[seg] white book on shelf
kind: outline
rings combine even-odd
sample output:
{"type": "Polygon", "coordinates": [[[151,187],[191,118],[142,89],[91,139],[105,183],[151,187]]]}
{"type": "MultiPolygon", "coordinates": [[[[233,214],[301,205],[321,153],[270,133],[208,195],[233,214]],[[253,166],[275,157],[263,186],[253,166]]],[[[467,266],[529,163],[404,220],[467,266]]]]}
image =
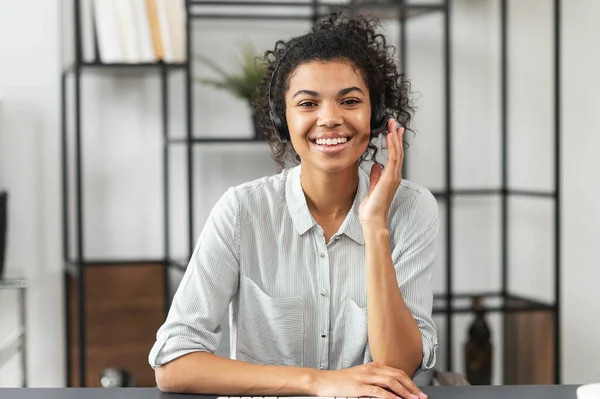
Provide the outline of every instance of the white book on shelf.
{"type": "Polygon", "coordinates": [[[96,31],[98,40],[99,56],[102,63],[117,63],[124,62],[124,53],[119,36],[117,14],[113,0],[94,0],[94,14],[96,31]]]}
{"type": "Polygon", "coordinates": [[[129,63],[139,63],[141,58],[137,35],[137,31],[135,27],[135,18],[133,0],[113,0],[115,7],[117,18],[117,25],[123,53],[124,62],[129,63]]]}
{"type": "Polygon", "coordinates": [[[174,0],[155,0],[159,23],[160,30],[164,53],[164,62],[173,62],[174,60],[173,49],[169,25],[169,19],[167,10],[168,4],[166,3],[174,0]]]}
{"type": "Polygon", "coordinates": [[[140,59],[140,62],[147,63],[152,63],[157,61],[157,60],[153,46],[148,13],[147,9],[146,0],[132,0],[136,34],[137,34],[140,59]]]}
{"type": "Polygon", "coordinates": [[[92,5],[93,0],[81,0],[80,5],[80,16],[82,56],[82,60],[85,62],[94,62],[96,58],[95,55],[95,38],[94,27],[93,4],[92,5]]]}
{"type": "Polygon", "coordinates": [[[168,20],[169,33],[171,41],[173,60],[175,62],[184,62],[186,57],[186,31],[185,0],[162,0],[165,1],[168,20]]]}

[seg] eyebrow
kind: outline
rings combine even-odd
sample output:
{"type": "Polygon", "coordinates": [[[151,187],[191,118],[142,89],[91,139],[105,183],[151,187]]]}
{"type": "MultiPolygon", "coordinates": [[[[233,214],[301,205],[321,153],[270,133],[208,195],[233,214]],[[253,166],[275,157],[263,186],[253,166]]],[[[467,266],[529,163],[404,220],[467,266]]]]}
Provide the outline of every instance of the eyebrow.
{"type": "MultiPolygon", "coordinates": [[[[365,95],[363,91],[358,87],[354,86],[346,88],[345,88],[341,90],[338,92],[338,96],[342,96],[354,91],[358,91],[359,92],[363,95],[365,95]]],[[[320,95],[318,92],[310,90],[299,90],[294,94],[292,98],[294,98],[302,94],[305,94],[314,97],[319,97],[320,95]]]]}

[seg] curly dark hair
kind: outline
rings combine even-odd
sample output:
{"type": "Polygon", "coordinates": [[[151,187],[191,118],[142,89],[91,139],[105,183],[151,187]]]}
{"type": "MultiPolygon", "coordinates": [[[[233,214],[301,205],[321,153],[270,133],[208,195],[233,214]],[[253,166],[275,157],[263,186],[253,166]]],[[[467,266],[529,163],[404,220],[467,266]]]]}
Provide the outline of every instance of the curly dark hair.
{"type": "MultiPolygon", "coordinates": [[[[414,110],[410,98],[410,84],[406,79],[404,73],[399,71],[393,58],[395,48],[387,44],[384,36],[376,31],[381,22],[375,17],[360,16],[348,17],[340,11],[335,11],[326,19],[315,25],[309,33],[293,38],[286,42],[282,40],[277,41],[273,50],[268,50],[264,53],[265,73],[253,99],[252,104],[256,111],[261,129],[269,143],[276,163],[283,168],[287,159],[299,162],[299,157],[290,142],[280,142],[269,116],[268,93],[272,74],[279,61],[285,56],[278,67],[271,95],[277,111],[285,121],[285,93],[289,88],[290,75],[299,65],[316,60],[320,61],[343,60],[349,61],[360,70],[370,93],[371,105],[373,112],[381,97],[381,92],[384,91],[384,105],[386,114],[393,116],[408,132],[412,114],[414,110]]],[[[374,160],[377,154],[377,148],[372,142],[378,135],[372,134],[367,150],[360,160],[374,160]]]]}

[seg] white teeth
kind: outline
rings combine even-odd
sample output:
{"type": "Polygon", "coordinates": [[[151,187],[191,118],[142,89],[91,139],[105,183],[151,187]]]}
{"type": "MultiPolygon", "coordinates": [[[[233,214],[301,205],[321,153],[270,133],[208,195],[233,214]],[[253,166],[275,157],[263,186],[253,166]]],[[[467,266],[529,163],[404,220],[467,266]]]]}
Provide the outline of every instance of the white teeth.
{"type": "Polygon", "coordinates": [[[317,139],[316,142],[319,145],[335,145],[344,143],[348,141],[349,140],[345,137],[341,137],[339,138],[317,139]]]}

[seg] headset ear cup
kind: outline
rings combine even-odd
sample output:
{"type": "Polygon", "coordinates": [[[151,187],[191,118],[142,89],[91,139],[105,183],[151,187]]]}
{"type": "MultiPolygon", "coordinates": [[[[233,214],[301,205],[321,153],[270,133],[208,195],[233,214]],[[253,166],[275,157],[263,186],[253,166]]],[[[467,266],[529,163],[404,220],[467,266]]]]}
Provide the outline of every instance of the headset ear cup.
{"type": "Polygon", "coordinates": [[[393,116],[386,114],[385,101],[385,95],[383,90],[380,95],[379,101],[376,108],[376,112],[372,116],[372,121],[371,126],[372,130],[372,134],[376,135],[381,134],[385,132],[387,125],[387,121],[393,116]]]}
{"type": "Polygon", "coordinates": [[[272,108],[269,112],[269,115],[273,125],[276,134],[281,142],[287,142],[289,139],[289,134],[285,125],[278,116],[272,108]]]}
{"type": "Polygon", "coordinates": [[[375,135],[384,134],[386,130],[388,120],[392,117],[389,115],[383,114],[381,115],[376,117],[373,121],[371,128],[371,133],[375,135]]]}

